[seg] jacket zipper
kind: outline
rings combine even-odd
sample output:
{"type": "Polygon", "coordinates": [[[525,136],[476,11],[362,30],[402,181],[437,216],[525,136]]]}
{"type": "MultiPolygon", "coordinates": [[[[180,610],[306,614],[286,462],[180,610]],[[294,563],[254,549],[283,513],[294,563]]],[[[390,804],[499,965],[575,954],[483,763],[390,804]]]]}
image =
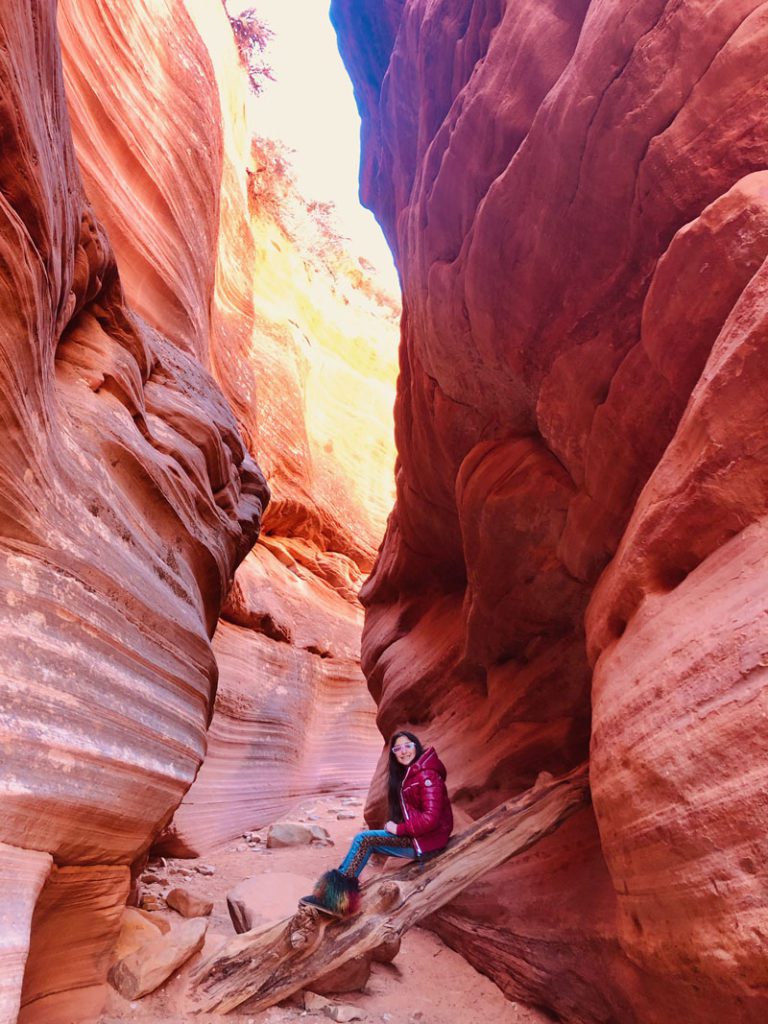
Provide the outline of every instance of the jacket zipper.
{"type": "MultiPolygon", "coordinates": [[[[406,769],[406,773],[401,784],[400,797],[401,808],[407,821],[410,820],[407,808],[403,796],[403,790],[410,770],[410,766],[406,769]]],[[[422,856],[422,852],[416,837],[412,835],[413,844],[418,856],[422,856]]]]}

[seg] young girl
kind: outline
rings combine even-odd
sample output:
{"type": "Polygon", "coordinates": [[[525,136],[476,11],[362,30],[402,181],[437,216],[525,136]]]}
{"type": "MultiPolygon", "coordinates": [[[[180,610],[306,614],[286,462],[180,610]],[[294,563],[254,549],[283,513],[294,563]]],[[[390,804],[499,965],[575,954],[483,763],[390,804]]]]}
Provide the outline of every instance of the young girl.
{"type": "Polygon", "coordinates": [[[449,839],[453,825],[453,817],[445,784],[446,770],[432,746],[424,749],[418,738],[411,733],[400,730],[394,734],[389,746],[389,819],[382,830],[365,830],[356,835],[347,854],[339,868],[326,872],[319,880],[312,895],[303,898],[299,901],[325,912],[344,917],[353,915],[359,908],[359,875],[373,852],[399,857],[413,858],[444,849],[449,839]]]}

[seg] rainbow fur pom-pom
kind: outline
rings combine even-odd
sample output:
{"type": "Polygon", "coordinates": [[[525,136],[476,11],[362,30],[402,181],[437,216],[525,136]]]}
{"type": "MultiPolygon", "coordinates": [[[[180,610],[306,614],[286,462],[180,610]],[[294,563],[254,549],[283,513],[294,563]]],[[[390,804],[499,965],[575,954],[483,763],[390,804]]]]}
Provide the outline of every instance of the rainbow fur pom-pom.
{"type": "Polygon", "coordinates": [[[335,868],[324,873],[319,879],[315,886],[313,893],[314,898],[324,906],[329,912],[345,917],[351,916],[359,912],[361,896],[358,878],[345,875],[335,868]]]}

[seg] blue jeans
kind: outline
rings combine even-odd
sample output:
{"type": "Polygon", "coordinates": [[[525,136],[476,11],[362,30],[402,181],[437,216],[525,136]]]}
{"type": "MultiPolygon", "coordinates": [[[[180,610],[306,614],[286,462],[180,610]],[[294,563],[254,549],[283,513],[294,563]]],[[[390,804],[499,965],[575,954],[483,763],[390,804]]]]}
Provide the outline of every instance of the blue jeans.
{"type": "Polygon", "coordinates": [[[413,858],[417,855],[409,837],[398,837],[384,830],[367,830],[359,833],[355,836],[348,852],[339,868],[340,873],[355,877],[359,876],[369,859],[372,853],[377,852],[385,855],[406,858],[413,858]]]}

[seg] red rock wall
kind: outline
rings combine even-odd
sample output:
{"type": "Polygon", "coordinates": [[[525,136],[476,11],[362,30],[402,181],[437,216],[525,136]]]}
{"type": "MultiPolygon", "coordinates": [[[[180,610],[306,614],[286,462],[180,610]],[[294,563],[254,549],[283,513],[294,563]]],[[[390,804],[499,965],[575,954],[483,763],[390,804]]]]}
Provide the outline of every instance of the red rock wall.
{"type": "Polygon", "coordinates": [[[328,281],[304,266],[300,250],[253,203],[248,181],[256,173],[244,83],[227,17],[218,0],[150,0],[118,6],[83,0],[33,5],[19,0],[0,14],[3,147],[0,156],[0,330],[4,437],[0,507],[4,605],[2,870],[18,891],[9,910],[1,993],[2,1020],[56,1024],[96,1018],[130,865],[142,857],[196,777],[210,736],[210,757],[172,832],[188,851],[207,848],[278,814],[308,792],[364,786],[380,744],[359,666],[359,582],[371,563],[392,493],[388,416],[395,379],[391,313],[345,293],[339,284],[326,309],[328,281]],[[241,439],[263,456],[276,499],[265,542],[246,568],[228,605],[229,624],[210,642],[235,571],[256,536],[269,488],[241,439]]]}
{"type": "Polygon", "coordinates": [[[259,107],[247,107],[248,86],[220,0],[145,0],[129,5],[117,18],[97,0],[61,0],[59,16],[66,84],[76,150],[89,196],[114,245],[128,299],[157,330],[165,330],[207,364],[227,397],[270,485],[272,500],[263,522],[263,542],[246,561],[214,644],[220,675],[205,763],[159,848],[174,853],[200,853],[272,820],[306,794],[329,789],[365,788],[381,746],[374,722],[375,711],[358,664],[362,615],[356,593],[372,563],[393,496],[391,416],[396,370],[397,319],[319,264],[309,264],[301,245],[255,197],[265,190],[263,159],[253,145],[259,107]],[[205,306],[195,300],[201,287],[211,299],[205,306]],[[343,752],[337,740],[347,734],[350,743],[343,752]]]}
{"type": "Polygon", "coordinates": [[[473,815],[531,783],[540,769],[558,772],[591,754],[594,810],[488,880],[436,919],[435,926],[508,989],[573,1021],[762,1021],[766,1013],[765,916],[757,867],[766,857],[765,674],[762,629],[765,619],[765,354],[768,134],[765,129],[768,5],[757,0],[697,2],[391,0],[388,4],[334,0],[332,11],[364,119],[363,194],[390,236],[404,283],[403,341],[396,413],[397,503],[365,597],[364,663],[384,731],[409,721],[441,748],[458,804],[473,815]]]}
{"type": "MultiPolygon", "coordinates": [[[[255,539],[267,491],[263,476],[244,447],[234,415],[205,365],[207,318],[213,286],[210,272],[186,279],[185,316],[150,323],[127,301],[109,238],[85,197],[71,136],[53,2],[8,1],[0,12],[0,85],[3,137],[0,159],[0,410],[4,433],[0,456],[0,523],[3,667],[0,675],[3,769],[0,790],[4,871],[16,864],[19,882],[5,885],[17,894],[2,1002],[3,1021],[13,1021],[22,1001],[24,1021],[62,1022],[94,1015],[93,987],[103,983],[115,917],[126,897],[128,868],[168,820],[201,764],[218,673],[210,641],[235,568],[255,539]],[[59,938],[66,927],[73,941],[64,947],[59,938]],[[46,880],[52,856],[58,869],[46,880]],[[77,929],[68,927],[76,907],[77,929]]],[[[204,235],[217,233],[217,166],[200,170],[198,230],[204,235]]],[[[185,28],[177,25],[176,41],[183,46],[185,28]]]]}

